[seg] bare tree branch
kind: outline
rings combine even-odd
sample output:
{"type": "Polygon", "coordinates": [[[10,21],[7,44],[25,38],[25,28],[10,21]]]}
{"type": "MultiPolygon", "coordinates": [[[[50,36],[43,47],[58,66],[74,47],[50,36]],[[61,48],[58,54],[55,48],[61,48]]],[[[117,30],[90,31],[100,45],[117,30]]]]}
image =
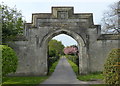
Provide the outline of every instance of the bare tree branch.
{"type": "Polygon", "coordinates": [[[106,31],[106,33],[111,33],[111,30],[113,30],[113,33],[120,33],[120,30],[118,28],[118,11],[117,13],[118,7],[118,2],[115,3],[109,6],[109,10],[107,10],[103,13],[103,17],[101,21],[102,23],[102,31],[106,31]]]}

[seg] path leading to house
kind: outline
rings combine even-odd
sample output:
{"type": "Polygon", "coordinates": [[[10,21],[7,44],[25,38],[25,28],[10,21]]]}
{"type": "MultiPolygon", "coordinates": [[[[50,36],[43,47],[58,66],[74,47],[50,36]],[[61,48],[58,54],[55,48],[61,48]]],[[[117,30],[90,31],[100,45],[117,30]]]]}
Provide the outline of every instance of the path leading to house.
{"type": "Polygon", "coordinates": [[[51,76],[45,81],[42,83],[40,84],[99,84],[99,82],[94,81],[90,82],[92,81],[88,82],[81,81],[77,79],[75,74],[72,68],[65,57],[61,57],[63,58],[60,58],[58,65],[57,65],[55,70],[51,76]]]}

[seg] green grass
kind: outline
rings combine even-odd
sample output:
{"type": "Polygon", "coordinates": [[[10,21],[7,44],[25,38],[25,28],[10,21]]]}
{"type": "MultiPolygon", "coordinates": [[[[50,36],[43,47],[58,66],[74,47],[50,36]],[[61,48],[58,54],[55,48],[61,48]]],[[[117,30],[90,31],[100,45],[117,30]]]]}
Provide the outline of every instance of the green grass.
{"type": "Polygon", "coordinates": [[[79,75],[78,72],[78,66],[74,63],[72,61],[68,60],[68,61],[72,67],[74,72],[76,73],[77,77],[77,79],[84,81],[88,81],[97,80],[103,80],[103,76],[102,73],[95,73],[84,75],[79,75]]]}
{"type": "Polygon", "coordinates": [[[103,80],[103,74],[99,73],[94,73],[92,74],[83,75],[79,75],[76,77],[80,80],[85,81],[90,81],[99,80],[103,80]]]}
{"type": "Polygon", "coordinates": [[[45,77],[3,77],[3,84],[38,84],[42,82],[49,77],[47,76],[43,76],[45,77]]]}
{"type": "Polygon", "coordinates": [[[113,86],[115,85],[111,85],[103,84],[92,84],[88,86],[113,86]]]}
{"type": "Polygon", "coordinates": [[[73,70],[76,74],[77,76],[78,74],[78,66],[70,60],[68,59],[67,59],[71,66],[72,66],[73,70]]]}
{"type": "Polygon", "coordinates": [[[19,84],[17,85],[22,84],[26,84],[27,85],[28,84],[30,86],[34,86],[34,84],[39,84],[44,81],[48,78],[49,78],[49,77],[54,71],[58,63],[58,61],[54,63],[53,64],[50,69],[49,74],[48,76],[34,77],[3,77],[3,84],[2,82],[3,85],[8,84],[19,84]]]}
{"type": "Polygon", "coordinates": [[[53,63],[51,67],[50,66],[49,75],[51,75],[53,73],[58,63],[58,61],[54,62],[56,63],[53,63]]]}

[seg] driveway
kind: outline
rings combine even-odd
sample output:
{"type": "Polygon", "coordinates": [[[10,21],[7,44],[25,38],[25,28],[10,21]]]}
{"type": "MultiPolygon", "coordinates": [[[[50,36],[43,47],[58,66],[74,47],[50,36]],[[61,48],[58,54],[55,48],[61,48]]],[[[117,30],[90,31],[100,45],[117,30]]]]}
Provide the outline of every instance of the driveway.
{"type": "Polygon", "coordinates": [[[60,59],[57,66],[56,67],[55,71],[53,73],[47,80],[40,84],[100,84],[100,82],[96,81],[91,81],[87,82],[78,80],[76,77],[76,75],[72,68],[65,57],[64,57],[60,58],[60,59]]]}

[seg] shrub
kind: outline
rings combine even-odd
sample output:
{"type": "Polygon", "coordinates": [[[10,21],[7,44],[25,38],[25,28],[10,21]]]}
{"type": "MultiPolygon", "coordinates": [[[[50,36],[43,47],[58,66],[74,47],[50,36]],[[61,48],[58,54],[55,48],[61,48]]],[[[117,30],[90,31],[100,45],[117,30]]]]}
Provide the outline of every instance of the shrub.
{"type": "Polygon", "coordinates": [[[54,62],[55,63],[58,59],[57,57],[48,57],[48,64],[50,68],[54,62]]]}
{"type": "Polygon", "coordinates": [[[56,50],[54,49],[49,49],[49,54],[48,52],[49,57],[55,57],[56,55],[56,50]]]}
{"type": "Polygon", "coordinates": [[[109,54],[104,66],[104,71],[103,72],[104,76],[104,80],[106,84],[119,84],[120,86],[120,49],[113,49],[109,54]]]}
{"type": "Polygon", "coordinates": [[[54,64],[55,63],[59,60],[59,57],[48,57],[48,74],[51,73],[51,68],[54,64]]]}
{"type": "Polygon", "coordinates": [[[4,76],[8,74],[9,73],[15,72],[17,68],[18,59],[16,55],[16,54],[13,49],[5,45],[0,45],[0,49],[2,49],[2,75],[4,76]]]}
{"type": "Polygon", "coordinates": [[[79,60],[78,56],[74,55],[65,55],[66,57],[67,58],[73,62],[78,66],[79,66],[79,60]]]}

